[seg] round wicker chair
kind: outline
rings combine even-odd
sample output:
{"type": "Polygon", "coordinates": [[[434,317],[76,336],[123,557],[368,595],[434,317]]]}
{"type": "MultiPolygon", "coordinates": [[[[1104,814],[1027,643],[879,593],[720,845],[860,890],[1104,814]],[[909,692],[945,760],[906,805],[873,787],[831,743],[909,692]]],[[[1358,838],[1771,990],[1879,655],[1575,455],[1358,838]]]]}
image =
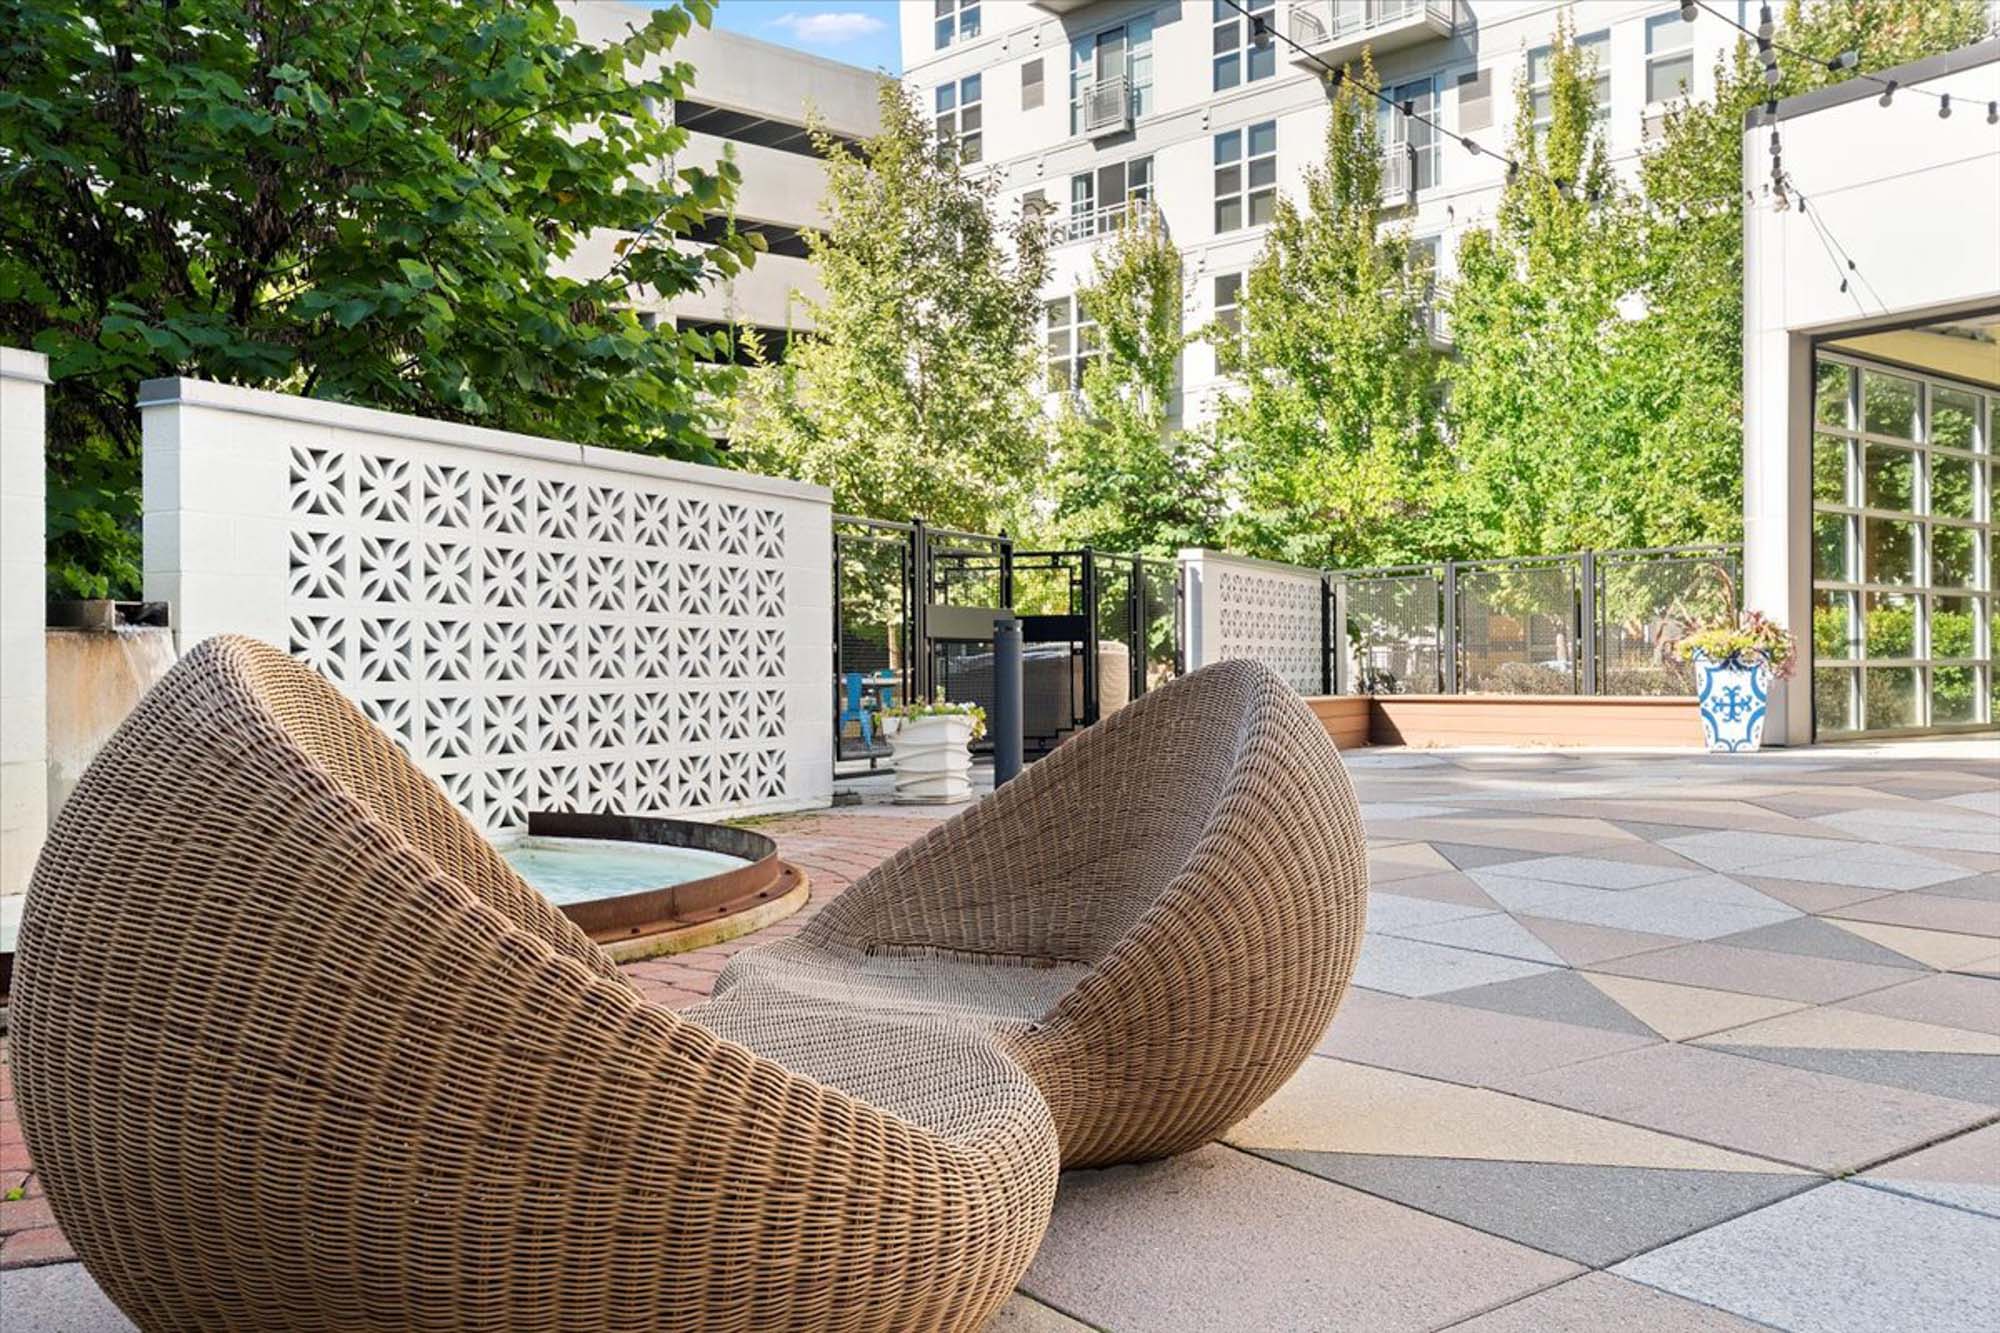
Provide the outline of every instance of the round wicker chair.
{"type": "Polygon", "coordinates": [[[738,1007],[696,1023],[647,1004],[580,932],[519,880],[434,787],[330,685],[272,648],[221,638],[195,648],[143,702],[96,761],[57,822],[33,882],[18,952],[10,1043],[22,1124],[58,1221],[101,1286],[148,1333],[170,1330],[681,1330],[698,1331],[977,1329],[1016,1284],[1046,1229],[1059,1168],[1056,1130],[1035,1082],[982,1032],[944,1019],[738,1007]]]}
{"type": "Polygon", "coordinates": [[[1367,867],[1359,810],[1332,743],[1310,708],[1271,670],[1250,660],[1212,665],[1150,692],[1074,739],[974,808],[940,826],[859,880],[793,938],[738,954],[694,1018],[737,1004],[761,1009],[780,995],[848,1010],[939,1017],[989,1031],[1037,1081],[1055,1116],[1065,1166],[1100,1165],[1177,1154],[1212,1139],[1267,1098],[1299,1067],[1325,1031],[1355,963],[1365,918],[1367,867]]]}

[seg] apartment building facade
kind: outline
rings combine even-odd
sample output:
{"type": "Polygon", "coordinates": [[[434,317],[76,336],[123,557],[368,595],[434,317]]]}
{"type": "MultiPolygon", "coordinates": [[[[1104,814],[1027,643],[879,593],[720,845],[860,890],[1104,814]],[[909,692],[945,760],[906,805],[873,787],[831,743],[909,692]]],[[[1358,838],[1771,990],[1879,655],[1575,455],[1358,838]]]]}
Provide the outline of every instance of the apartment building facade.
{"type": "MultiPolygon", "coordinates": [[[[807,127],[812,116],[836,137],[855,144],[879,132],[878,73],[731,32],[696,26],[674,45],[666,59],[689,62],[695,70],[691,88],[670,110],[675,122],[688,130],[688,141],[677,162],[660,164],[662,172],[688,165],[711,167],[729,154],[744,175],[731,214],[710,217],[695,242],[719,234],[728,226],[763,235],[768,250],[735,279],[666,301],[642,290],[634,293],[635,305],[652,318],[701,329],[747,328],[756,330],[773,352],[781,352],[786,334],[812,327],[802,299],[821,295],[802,233],[822,226],[827,173],[807,127]]],[[[574,0],[566,5],[584,39],[601,45],[618,39],[647,18],[645,9],[622,0],[574,0]]],[[[606,231],[572,254],[568,265],[579,272],[606,272],[618,261],[615,246],[624,234],[606,231]]]]}
{"type": "MultiPolygon", "coordinates": [[[[1063,231],[1046,300],[1050,381],[1073,380],[1092,346],[1089,326],[1079,326],[1074,292],[1090,280],[1093,246],[1130,207],[1155,209],[1187,262],[1187,327],[1229,319],[1280,194],[1300,197],[1305,170],[1321,157],[1330,101],[1324,66],[1357,65],[1368,48],[1383,88],[1442,126],[1442,134],[1383,108],[1385,204],[1448,281],[1462,235],[1491,223],[1506,169],[1493,155],[1468,153],[1462,136],[1503,152],[1515,133],[1516,91],[1547,79],[1547,52],[1560,15],[1568,12],[1579,40],[1598,54],[1598,94],[1614,168],[1633,176],[1647,129],[1682,90],[1711,94],[1715,64],[1741,34],[1706,12],[1687,23],[1678,0],[1243,0],[1256,25],[1227,0],[903,0],[901,38],[906,85],[997,179],[1004,207],[1045,206],[1063,231]]],[[[1222,387],[1210,348],[1197,343],[1183,359],[1181,420],[1194,425],[1212,415],[1222,387]]],[[[1758,7],[1747,0],[1711,0],[1711,7],[1755,26],[1758,7]]]]}

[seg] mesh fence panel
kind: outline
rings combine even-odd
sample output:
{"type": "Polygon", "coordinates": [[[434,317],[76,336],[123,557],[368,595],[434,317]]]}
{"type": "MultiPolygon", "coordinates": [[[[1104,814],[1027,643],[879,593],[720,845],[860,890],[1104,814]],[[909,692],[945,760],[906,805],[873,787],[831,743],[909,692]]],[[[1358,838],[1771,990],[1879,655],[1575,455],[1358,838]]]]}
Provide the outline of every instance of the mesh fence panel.
{"type": "Polygon", "coordinates": [[[1598,594],[1600,662],[1599,689],[1607,695],[1680,695],[1693,693],[1694,683],[1689,665],[1671,653],[1670,647],[1694,619],[1722,614],[1735,605],[1739,563],[1733,554],[1699,557],[1600,557],[1598,594]]]}
{"type": "Polygon", "coordinates": [[[1431,574],[1353,579],[1345,583],[1345,620],[1349,656],[1347,676],[1351,693],[1433,693],[1442,689],[1439,579],[1431,574]]]}
{"type": "MultiPolygon", "coordinates": [[[[863,712],[884,699],[901,703],[907,674],[907,539],[871,533],[840,532],[836,535],[841,672],[834,684],[840,758],[866,759],[871,754],[850,692],[859,692],[863,712]]],[[[888,748],[879,730],[872,727],[875,755],[887,754],[888,748]]]]}
{"type": "Polygon", "coordinates": [[[1459,665],[1462,689],[1468,693],[1557,695],[1575,693],[1578,688],[1577,625],[1577,566],[1568,561],[1547,564],[1465,568],[1458,575],[1457,602],[1461,643],[1459,665]]]}

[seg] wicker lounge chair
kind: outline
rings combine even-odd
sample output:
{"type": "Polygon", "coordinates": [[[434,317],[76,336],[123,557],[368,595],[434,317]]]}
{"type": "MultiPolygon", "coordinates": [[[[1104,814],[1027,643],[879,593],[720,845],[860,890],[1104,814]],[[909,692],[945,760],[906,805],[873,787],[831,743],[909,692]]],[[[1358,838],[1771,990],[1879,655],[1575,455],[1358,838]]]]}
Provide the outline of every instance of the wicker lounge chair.
{"type": "Polygon", "coordinates": [[[432,785],[330,685],[274,650],[242,640],[213,640],[192,651],[147,698],[96,761],[59,819],[36,875],[19,944],[10,1041],[24,1129],[58,1220],[93,1275],[144,1330],[689,1330],[975,1330],[1012,1290],[1044,1233],[1056,1186],[1058,1138],[1035,1082],[980,1032],[949,1021],[734,1006],[697,1023],[647,1004],[588,940],[517,878],[432,785]]]}
{"type": "Polygon", "coordinates": [[[1034,766],[987,801],[930,833],[863,877],[791,939],[738,954],[696,1018],[739,1005],[761,1010],[783,997],[828,1008],[938,1017],[988,1031],[1036,1079],[1055,1116],[1065,1166],[1101,1165],[1180,1153],[1213,1138],[1264,1100],[1296,1070],[1325,1031],[1356,960],[1365,915],[1366,863],[1359,811],[1333,746],[1309,707],[1270,670],[1249,660],[1219,663],[1143,696],[1034,766]]]}

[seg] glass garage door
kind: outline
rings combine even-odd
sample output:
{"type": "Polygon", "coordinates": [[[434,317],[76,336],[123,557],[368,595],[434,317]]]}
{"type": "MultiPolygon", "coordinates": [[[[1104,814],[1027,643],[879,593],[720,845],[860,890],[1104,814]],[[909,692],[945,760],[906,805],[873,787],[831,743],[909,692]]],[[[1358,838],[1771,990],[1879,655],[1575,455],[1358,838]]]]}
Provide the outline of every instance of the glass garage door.
{"type": "Polygon", "coordinates": [[[1994,667],[1994,515],[1996,468],[1993,433],[2000,396],[1949,381],[1822,353],[1816,363],[1813,475],[1813,691],[1816,735],[1823,736],[1980,728],[2000,715],[1994,667]]]}

